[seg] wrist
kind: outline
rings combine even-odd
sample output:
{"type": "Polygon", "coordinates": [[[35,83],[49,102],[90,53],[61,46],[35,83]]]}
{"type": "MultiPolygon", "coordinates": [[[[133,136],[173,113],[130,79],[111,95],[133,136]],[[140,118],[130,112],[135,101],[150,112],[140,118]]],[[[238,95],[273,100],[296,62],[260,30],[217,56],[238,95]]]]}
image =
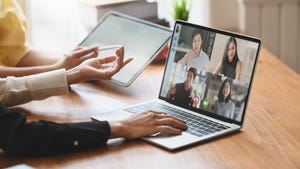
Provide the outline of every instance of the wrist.
{"type": "Polygon", "coordinates": [[[71,69],[67,70],[66,75],[68,85],[75,84],[75,83],[79,83],[81,79],[80,76],[81,78],[80,74],[80,70],[76,68],[71,69]]]}
{"type": "Polygon", "coordinates": [[[54,63],[50,65],[51,69],[55,70],[58,69],[64,68],[64,66],[63,68],[59,62],[59,60],[54,63]]]}
{"type": "Polygon", "coordinates": [[[39,71],[37,72],[45,72],[52,71],[60,69],[61,68],[59,68],[54,64],[51,64],[49,65],[36,66],[35,68],[39,71]]]}
{"type": "Polygon", "coordinates": [[[110,130],[110,138],[117,138],[124,137],[124,128],[123,124],[119,121],[109,121],[108,124],[109,122],[110,130]]]}

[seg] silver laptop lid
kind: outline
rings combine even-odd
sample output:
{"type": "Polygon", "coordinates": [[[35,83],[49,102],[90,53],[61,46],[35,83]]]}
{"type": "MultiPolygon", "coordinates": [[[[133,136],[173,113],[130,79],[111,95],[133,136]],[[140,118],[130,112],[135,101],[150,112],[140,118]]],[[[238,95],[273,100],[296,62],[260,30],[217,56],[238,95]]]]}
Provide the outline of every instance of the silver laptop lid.
{"type": "Polygon", "coordinates": [[[169,51],[159,95],[159,98],[167,101],[175,105],[183,107],[194,111],[203,114],[225,121],[237,124],[242,125],[244,119],[251,86],[261,43],[259,39],[226,31],[201,26],[181,21],[176,21],[174,28],[169,51]]]}

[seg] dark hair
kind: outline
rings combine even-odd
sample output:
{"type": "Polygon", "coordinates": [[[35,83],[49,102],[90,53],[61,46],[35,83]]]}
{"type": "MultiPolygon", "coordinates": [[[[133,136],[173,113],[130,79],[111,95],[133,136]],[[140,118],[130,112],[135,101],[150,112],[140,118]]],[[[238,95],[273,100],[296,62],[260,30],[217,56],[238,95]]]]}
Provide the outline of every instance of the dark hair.
{"type": "Polygon", "coordinates": [[[225,68],[223,67],[225,63],[230,64],[232,64],[235,68],[236,66],[236,65],[239,60],[239,59],[237,51],[237,42],[235,38],[234,37],[230,37],[227,41],[226,43],[224,52],[222,60],[221,70],[222,70],[225,68]],[[231,42],[233,42],[234,43],[236,48],[235,51],[235,55],[231,63],[230,61],[229,63],[228,58],[228,49],[231,42]]]}
{"type": "Polygon", "coordinates": [[[194,37],[199,34],[200,34],[202,41],[203,39],[203,31],[199,29],[194,29],[192,33],[191,40],[192,43],[194,38],[194,37]]]}
{"type": "Polygon", "coordinates": [[[191,67],[187,70],[193,73],[193,76],[195,80],[197,70],[195,69],[197,68],[191,67]]]}
{"type": "Polygon", "coordinates": [[[225,101],[226,103],[231,99],[231,95],[232,81],[229,79],[225,79],[222,84],[219,90],[218,97],[219,101],[225,101]],[[223,91],[224,87],[227,82],[228,82],[230,86],[230,90],[229,95],[225,98],[224,99],[223,91]]]}

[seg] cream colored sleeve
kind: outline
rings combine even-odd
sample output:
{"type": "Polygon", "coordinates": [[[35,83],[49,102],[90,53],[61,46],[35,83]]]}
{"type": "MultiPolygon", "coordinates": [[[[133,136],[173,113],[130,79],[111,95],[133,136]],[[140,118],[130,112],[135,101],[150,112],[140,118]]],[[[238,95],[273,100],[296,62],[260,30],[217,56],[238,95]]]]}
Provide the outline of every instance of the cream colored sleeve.
{"type": "Polygon", "coordinates": [[[0,102],[4,103],[7,106],[12,106],[25,103],[34,100],[40,100],[52,96],[65,94],[69,92],[66,76],[66,72],[63,68],[58,70],[28,76],[20,77],[9,77],[0,79],[0,102]]]}

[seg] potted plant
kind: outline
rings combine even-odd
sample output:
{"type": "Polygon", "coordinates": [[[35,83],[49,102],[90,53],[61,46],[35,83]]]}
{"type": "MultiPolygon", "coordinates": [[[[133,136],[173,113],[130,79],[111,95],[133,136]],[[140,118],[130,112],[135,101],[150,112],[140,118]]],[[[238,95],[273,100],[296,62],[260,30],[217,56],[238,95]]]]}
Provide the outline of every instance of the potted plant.
{"type": "Polygon", "coordinates": [[[174,7],[174,15],[173,13],[174,20],[178,20],[176,19],[187,21],[189,17],[189,14],[191,5],[190,4],[192,3],[188,4],[187,0],[175,0],[174,7]]]}

